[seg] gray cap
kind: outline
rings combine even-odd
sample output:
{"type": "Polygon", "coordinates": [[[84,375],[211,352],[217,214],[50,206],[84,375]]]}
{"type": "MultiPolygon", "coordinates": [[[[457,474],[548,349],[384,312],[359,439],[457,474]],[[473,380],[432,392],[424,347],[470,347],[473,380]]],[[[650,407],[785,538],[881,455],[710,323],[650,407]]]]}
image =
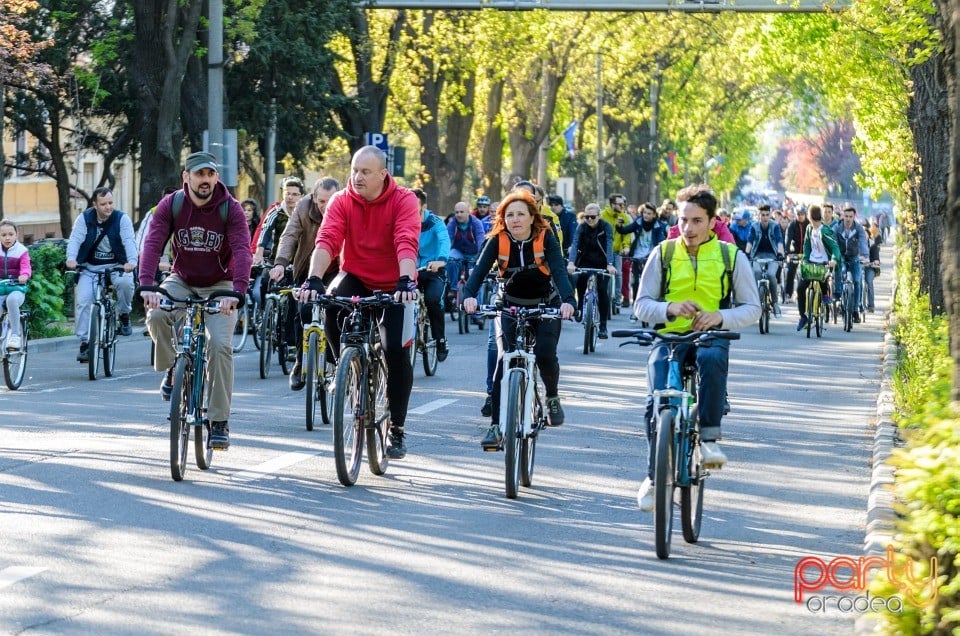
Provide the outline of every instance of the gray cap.
{"type": "Polygon", "coordinates": [[[216,158],[213,154],[206,152],[196,152],[189,155],[185,162],[185,169],[189,172],[194,172],[205,168],[209,168],[216,172],[218,171],[216,158]]]}

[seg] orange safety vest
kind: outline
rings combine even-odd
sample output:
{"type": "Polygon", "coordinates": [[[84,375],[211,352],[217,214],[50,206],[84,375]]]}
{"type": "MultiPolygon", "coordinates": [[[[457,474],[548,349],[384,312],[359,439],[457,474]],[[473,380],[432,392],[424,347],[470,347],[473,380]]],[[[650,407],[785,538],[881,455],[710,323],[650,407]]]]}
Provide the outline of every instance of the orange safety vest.
{"type": "Polygon", "coordinates": [[[505,230],[498,235],[498,263],[500,276],[503,277],[510,273],[516,273],[523,270],[538,268],[544,275],[549,276],[550,272],[545,259],[545,251],[544,246],[545,242],[546,230],[541,231],[533,240],[533,247],[534,263],[512,268],[508,267],[511,249],[511,240],[505,230]]]}

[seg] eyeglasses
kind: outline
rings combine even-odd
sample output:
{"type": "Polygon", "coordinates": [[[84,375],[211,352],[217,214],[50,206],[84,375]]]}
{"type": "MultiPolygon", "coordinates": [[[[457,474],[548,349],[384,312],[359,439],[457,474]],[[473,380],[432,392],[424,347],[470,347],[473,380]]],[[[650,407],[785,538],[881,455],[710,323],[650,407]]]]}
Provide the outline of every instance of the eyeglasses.
{"type": "Polygon", "coordinates": [[[584,215],[583,219],[584,218],[586,220],[594,220],[598,218],[598,215],[584,215]]]}

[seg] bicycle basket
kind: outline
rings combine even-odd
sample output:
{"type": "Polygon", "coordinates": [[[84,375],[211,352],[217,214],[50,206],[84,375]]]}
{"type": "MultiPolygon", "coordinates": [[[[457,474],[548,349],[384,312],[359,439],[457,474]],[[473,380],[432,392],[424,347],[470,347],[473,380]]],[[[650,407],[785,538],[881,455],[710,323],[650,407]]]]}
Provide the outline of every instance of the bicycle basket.
{"type": "Polygon", "coordinates": [[[828,269],[825,264],[817,263],[804,262],[801,263],[801,275],[803,279],[822,281],[826,278],[828,269]]]}

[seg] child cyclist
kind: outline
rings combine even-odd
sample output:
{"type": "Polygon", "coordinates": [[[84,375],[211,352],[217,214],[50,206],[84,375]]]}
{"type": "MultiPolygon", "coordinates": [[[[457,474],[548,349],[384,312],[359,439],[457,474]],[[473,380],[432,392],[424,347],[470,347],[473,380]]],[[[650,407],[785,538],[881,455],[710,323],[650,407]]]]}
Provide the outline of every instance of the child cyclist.
{"type": "Polygon", "coordinates": [[[9,220],[2,220],[0,224],[0,306],[6,306],[11,330],[6,341],[6,348],[12,352],[20,349],[22,342],[20,308],[25,301],[26,285],[32,273],[29,253],[25,246],[17,240],[17,226],[9,220]]]}

